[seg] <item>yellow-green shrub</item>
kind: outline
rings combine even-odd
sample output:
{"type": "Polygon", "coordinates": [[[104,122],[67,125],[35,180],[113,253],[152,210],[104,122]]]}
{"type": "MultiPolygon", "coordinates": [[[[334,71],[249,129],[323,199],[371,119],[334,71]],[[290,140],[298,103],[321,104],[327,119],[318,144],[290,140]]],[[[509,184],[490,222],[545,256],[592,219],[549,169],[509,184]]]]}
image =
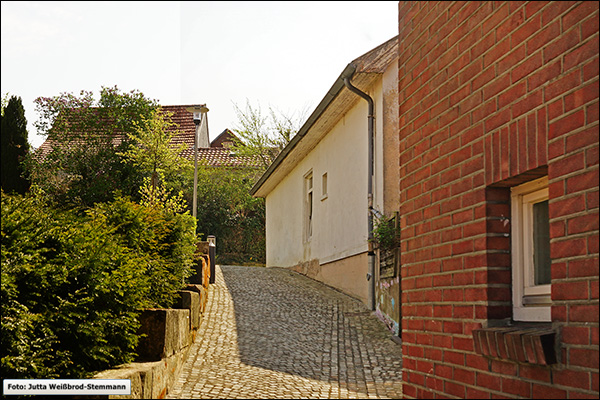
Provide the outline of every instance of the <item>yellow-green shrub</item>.
{"type": "Polygon", "coordinates": [[[181,288],[192,261],[195,240],[193,219],[188,215],[177,214],[138,205],[125,198],[118,198],[110,203],[100,204],[83,214],[49,207],[40,195],[9,196],[2,193],[1,251],[2,261],[1,301],[2,323],[0,334],[2,378],[73,378],[87,376],[96,371],[134,360],[137,341],[138,317],[141,310],[147,307],[170,306],[177,290],[181,288]]]}

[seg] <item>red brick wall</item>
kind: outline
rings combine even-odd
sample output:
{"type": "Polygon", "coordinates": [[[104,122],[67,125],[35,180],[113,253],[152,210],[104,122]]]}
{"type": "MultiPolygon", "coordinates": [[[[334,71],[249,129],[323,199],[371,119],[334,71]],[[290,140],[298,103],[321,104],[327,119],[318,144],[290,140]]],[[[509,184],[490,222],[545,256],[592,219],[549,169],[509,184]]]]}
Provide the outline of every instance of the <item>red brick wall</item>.
{"type": "Polygon", "coordinates": [[[423,2],[399,2],[400,197],[402,220],[402,331],[404,358],[404,393],[407,398],[445,397],[472,398],[506,397],[563,398],[598,398],[598,206],[598,98],[598,2],[423,2]],[[488,358],[475,353],[472,331],[512,316],[510,241],[506,234],[510,232],[510,187],[546,174],[549,178],[552,272],[552,325],[557,333],[559,363],[547,367],[488,358]]]}

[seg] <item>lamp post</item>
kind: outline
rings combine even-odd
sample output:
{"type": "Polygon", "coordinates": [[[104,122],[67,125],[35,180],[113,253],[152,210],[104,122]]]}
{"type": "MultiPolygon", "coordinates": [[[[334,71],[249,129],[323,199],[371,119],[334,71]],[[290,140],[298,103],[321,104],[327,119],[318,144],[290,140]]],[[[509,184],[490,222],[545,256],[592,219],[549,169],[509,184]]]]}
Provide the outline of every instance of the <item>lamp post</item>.
{"type": "Polygon", "coordinates": [[[187,111],[193,114],[193,117],[195,125],[194,150],[194,168],[193,207],[193,218],[196,219],[197,213],[197,171],[198,137],[198,132],[201,121],[209,110],[205,104],[204,104],[186,108],[187,111]]]}
{"type": "Polygon", "coordinates": [[[209,284],[211,284],[215,283],[215,278],[216,270],[215,272],[216,258],[216,237],[213,235],[208,235],[207,240],[209,244],[209,253],[210,267],[210,271],[209,284]]]}

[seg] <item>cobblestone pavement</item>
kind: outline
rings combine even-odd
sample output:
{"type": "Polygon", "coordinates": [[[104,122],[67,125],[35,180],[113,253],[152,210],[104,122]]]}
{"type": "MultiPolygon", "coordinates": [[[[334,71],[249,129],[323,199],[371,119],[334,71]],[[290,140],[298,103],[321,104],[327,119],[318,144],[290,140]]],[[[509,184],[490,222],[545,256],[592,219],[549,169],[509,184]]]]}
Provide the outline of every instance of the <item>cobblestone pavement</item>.
{"type": "Polygon", "coordinates": [[[382,322],[360,302],[329,287],[292,271],[276,268],[217,266],[216,282],[210,286],[208,300],[196,341],[191,348],[189,357],[176,384],[167,398],[219,398],[224,399],[257,398],[401,398],[401,346],[391,340],[391,334],[382,322]]]}

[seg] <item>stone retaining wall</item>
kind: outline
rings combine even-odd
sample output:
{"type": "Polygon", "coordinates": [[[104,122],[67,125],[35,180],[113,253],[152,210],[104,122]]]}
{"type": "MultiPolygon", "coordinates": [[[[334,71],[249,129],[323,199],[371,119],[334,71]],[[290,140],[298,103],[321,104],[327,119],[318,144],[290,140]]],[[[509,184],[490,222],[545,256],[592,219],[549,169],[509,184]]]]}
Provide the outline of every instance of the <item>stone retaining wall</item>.
{"type": "Polygon", "coordinates": [[[138,362],[122,365],[110,370],[103,371],[95,375],[94,379],[129,379],[131,383],[131,395],[120,395],[102,396],[108,398],[158,399],[165,398],[170,389],[174,384],[189,353],[190,347],[194,343],[206,302],[208,293],[209,271],[209,261],[207,256],[203,256],[196,275],[192,278],[192,282],[200,280],[201,282],[188,284],[185,289],[179,292],[179,298],[173,309],[148,309],[143,311],[140,317],[140,340],[138,346],[138,362]]]}

